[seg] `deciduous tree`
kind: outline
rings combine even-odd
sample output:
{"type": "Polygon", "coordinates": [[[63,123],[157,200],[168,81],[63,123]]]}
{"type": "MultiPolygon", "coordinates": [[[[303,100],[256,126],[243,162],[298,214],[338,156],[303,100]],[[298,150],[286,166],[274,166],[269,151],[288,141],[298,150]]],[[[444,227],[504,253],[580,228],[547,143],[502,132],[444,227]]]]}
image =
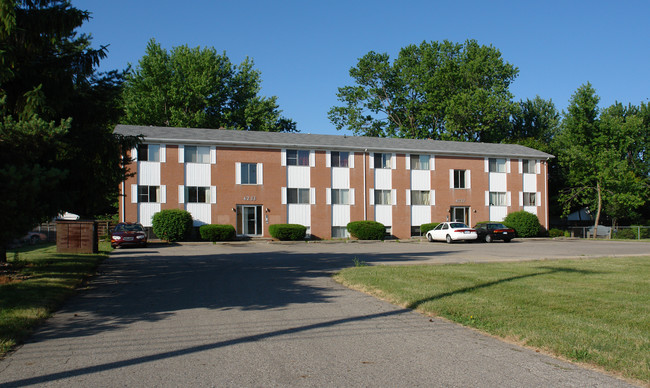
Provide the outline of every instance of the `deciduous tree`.
{"type": "Polygon", "coordinates": [[[190,48],[186,46],[175,47],[169,52],[152,39],[147,45],[146,52],[133,72],[127,76],[123,97],[124,101],[125,116],[123,122],[127,124],[187,127],[220,128],[261,131],[287,132],[296,131],[296,125],[292,120],[282,117],[277,102],[277,97],[263,97],[258,95],[261,89],[261,73],[253,68],[253,60],[247,59],[238,65],[233,65],[225,53],[219,55],[214,48],[190,48]]]}
{"type": "Polygon", "coordinates": [[[350,129],[356,134],[368,136],[474,141],[499,141],[505,138],[510,116],[517,106],[511,101],[512,95],[508,88],[517,75],[518,69],[504,60],[499,50],[491,46],[480,45],[473,39],[461,44],[445,41],[441,42],[423,42],[419,45],[410,45],[402,49],[396,59],[392,63],[388,54],[370,52],[360,58],[356,66],[350,69],[350,74],[356,85],[340,87],[336,96],[344,105],[332,107],[329,112],[329,118],[337,129],[350,129]]]}

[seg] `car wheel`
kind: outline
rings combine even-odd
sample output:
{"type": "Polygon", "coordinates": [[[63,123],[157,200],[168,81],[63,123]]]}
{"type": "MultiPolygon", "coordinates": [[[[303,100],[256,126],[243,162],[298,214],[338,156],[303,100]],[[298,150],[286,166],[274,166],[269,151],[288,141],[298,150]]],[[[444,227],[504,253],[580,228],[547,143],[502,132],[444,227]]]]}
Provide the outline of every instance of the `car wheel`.
{"type": "Polygon", "coordinates": [[[493,242],[493,239],[491,235],[487,234],[485,237],[485,241],[486,243],[490,243],[493,242]]]}
{"type": "Polygon", "coordinates": [[[446,238],[446,242],[450,244],[453,242],[453,241],[450,235],[447,235],[446,238]]]}
{"type": "Polygon", "coordinates": [[[512,240],[510,238],[506,238],[505,240],[504,238],[504,242],[508,243],[509,242],[512,240]]]}
{"type": "Polygon", "coordinates": [[[429,242],[433,242],[433,239],[431,234],[427,233],[426,235],[427,239],[429,242]]]}

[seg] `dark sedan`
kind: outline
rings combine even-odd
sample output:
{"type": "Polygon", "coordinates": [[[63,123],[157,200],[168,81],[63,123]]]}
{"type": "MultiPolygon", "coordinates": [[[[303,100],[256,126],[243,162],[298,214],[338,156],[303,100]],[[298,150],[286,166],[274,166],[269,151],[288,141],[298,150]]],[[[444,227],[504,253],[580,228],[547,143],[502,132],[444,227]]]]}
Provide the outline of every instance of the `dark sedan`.
{"type": "Polygon", "coordinates": [[[486,223],[482,224],[478,224],[475,228],[478,235],[478,239],[490,243],[496,240],[502,240],[505,242],[509,242],[516,237],[516,233],[514,229],[509,228],[504,225],[500,223],[486,223]]]}
{"type": "Polygon", "coordinates": [[[114,248],[125,246],[137,246],[146,247],[147,243],[147,236],[144,227],[138,223],[119,223],[111,233],[111,246],[114,248]]]}

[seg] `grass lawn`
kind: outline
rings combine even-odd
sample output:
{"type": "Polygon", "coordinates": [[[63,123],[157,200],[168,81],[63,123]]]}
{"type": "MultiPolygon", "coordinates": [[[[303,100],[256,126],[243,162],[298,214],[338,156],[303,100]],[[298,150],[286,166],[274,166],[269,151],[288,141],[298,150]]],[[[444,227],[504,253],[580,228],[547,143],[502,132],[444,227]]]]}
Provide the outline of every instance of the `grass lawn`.
{"type": "Polygon", "coordinates": [[[510,263],[402,266],[357,266],[346,269],[335,275],[335,279],[348,287],[366,292],[401,306],[442,317],[512,341],[543,350],[565,358],[594,365],[630,378],[650,383],[650,257],[632,257],[562,261],[542,261],[510,263]]]}
{"type": "Polygon", "coordinates": [[[100,243],[100,254],[93,255],[77,254],[57,254],[55,244],[38,245],[20,248],[6,252],[9,266],[0,267],[0,357],[17,344],[24,340],[41,321],[46,318],[62,304],[66,298],[74,294],[76,289],[86,278],[94,273],[97,266],[103,259],[107,257],[106,252],[110,250],[110,244],[100,243]]]}

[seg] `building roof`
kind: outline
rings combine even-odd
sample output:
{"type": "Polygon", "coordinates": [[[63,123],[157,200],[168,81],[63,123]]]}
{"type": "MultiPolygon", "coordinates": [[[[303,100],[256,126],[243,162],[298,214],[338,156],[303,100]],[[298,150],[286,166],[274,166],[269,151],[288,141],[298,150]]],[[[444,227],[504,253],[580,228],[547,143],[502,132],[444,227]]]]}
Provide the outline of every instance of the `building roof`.
{"type": "Polygon", "coordinates": [[[328,135],[296,133],[262,132],[216,129],[117,125],[113,133],[124,135],[143,136],[145,143],[182,144],[197,144],[255,148],[288,148],[380,152],[413,153],[425,153],[456,156],[473,156],[514,157],[544,159],[552,158],[552,155],[522,145],[512,144],[467,142],[389,138],[337,135],[328,135]]]}

